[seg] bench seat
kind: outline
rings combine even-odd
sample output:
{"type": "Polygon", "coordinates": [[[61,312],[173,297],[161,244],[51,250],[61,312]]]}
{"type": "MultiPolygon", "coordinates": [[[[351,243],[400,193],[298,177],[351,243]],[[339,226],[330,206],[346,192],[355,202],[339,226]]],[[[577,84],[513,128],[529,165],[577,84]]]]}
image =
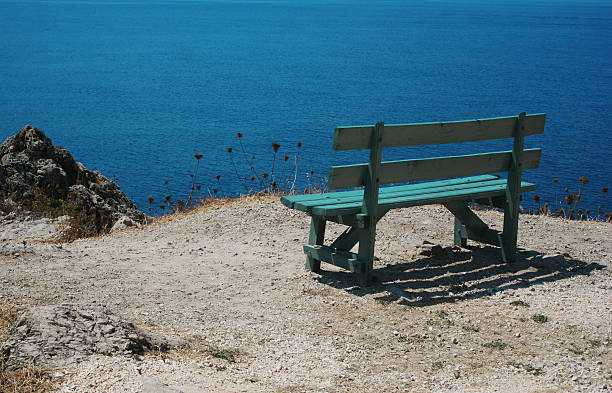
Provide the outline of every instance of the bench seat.
{"type": "MultiPolygon", "coordinates": [[[[382,187],[379,190],[378,208],[383,210],[422,205],[443,203],[452,200],[459,200],[470,201],[504,196],[508,181],[492,175],[482,175],[469,177],[425,182],[405,185],[382,187]]],[[[289,196],[282,197],[281,201],[285,206],[314,215],[326,217],[357,214],[361,212],[364,190],[359,190],[289,196]]],[[[521,182],[521,193],[535,190],[536,186],[532,183],[521,182]]]]}

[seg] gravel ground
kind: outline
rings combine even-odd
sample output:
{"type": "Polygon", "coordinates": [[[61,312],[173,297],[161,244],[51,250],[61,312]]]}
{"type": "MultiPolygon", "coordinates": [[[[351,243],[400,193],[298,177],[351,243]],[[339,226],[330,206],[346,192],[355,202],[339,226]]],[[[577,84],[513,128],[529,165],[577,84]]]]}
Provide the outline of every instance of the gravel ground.
{"type": "MultiPolygon", "coordinates": [[[[521,216],[519,234],[520,259],[513,265],[499,262],[499,249],[470,242],[468,249],[452,248],[452,215],[440,206],[393,210],[379,223],[375,267],[380,283],[359,289],[351,275],[324,263],[321,274],[305,272],[302,245],[308,237],[309,219],[305,214],[285,208],[276,199],[250,198],[176,218],[69,244],[30,241],[18,254],[0,253],[1,298],[23,306],[69,303],[104,306],[148,331],[192,343],[186,348],[141,356],[94,356],[76,365],[56,370],[59,392],[105,392],[521,392],[612,391],[612,357],[609,351],[612,337],[612,273],[612,224],[597,222],[575,222],[539,216],[521,216]],[[442,251],[430,256],[420,255],[425,241],[442,246],[442,251]]],[[[20,243],[14,225],[1,246],[6,250],[20,243]]],[[[501,228],[502,214],[483,210],[482,219],[501,228]]],[[[338,224],[327,227],[329,240],[343,230],[338,224]]]]}

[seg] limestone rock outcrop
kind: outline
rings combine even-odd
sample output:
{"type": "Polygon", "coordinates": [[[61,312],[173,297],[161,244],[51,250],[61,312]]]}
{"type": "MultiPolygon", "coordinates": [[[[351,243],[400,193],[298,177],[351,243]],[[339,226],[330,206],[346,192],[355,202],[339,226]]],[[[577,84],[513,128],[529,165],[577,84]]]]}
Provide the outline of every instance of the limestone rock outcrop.
{"type": "Polygon", "coordinates": [[[31,361],[37,367],[62,367],[83,361],[93,354],[112,355],[120,354],[125,355],[143,354],[152,351],[166,351],[176,346],[181,346],[185,344],[177,340],[167,339],[140,329],[130,321],[122,318],[99,305],[85,305],[64,304],[53,306],[40,306],[24,310],[19,313],[7,341],[0,345],[0,356],[4,356],[7,370],[18,370],[31,361]]]}
{"type": "Polygon", "coordinates": [[[68,215],[74,218],[71,222],[76,238],[109,232],[115,223],[122,217],[129,217],[134,223],[143,223],[146,217],[121,190],[118,185],[98,172],[88,170],[83,164],[74,160],[69,151],[63,147],[53,145],[51,140],[40,130],[27,124],[16,134],[8,137],[0,147],[0,213],[7,214],[29,211],[41,216],[54,217],[68,215]]]}

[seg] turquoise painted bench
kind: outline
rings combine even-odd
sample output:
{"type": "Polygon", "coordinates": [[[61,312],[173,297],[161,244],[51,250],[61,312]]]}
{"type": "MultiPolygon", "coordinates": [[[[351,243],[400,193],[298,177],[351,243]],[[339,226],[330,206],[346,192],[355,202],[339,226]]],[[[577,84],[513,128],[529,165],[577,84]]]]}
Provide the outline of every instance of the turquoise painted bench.
{"type": "Polygon", "coordinates": [[[306,269],[318,272],[322,261],[356,272],[359,285],[368,285],[372,279],[374,251],[377,222],[391,209],[432,204],[442,204],[455,216],[454,243],[465,248],[468,239],[501,247],[502,260],[510,262],[516,259],[520,193],[535,190],[535,185],[521,181],[522,170],[539,167],[541,149],[524,149],[524,136],[543,133],[546,118],[545,114],[521,115],[516,116],[467,121],[396,125],[385,125],[381,122],[373,126],[341,127],[335,129],[333,144],[334,150],[349,150],[370,149],[369,163],[330,167],[327,186],[332,190],[363,187],[355,190],[281,197],[281,202],[286,206],[306,213],[312,217],[308,244],[303,247],[306,256],[306,269]],[[513,137],[513,150],[466,155],[382,162],[382,148],[479,141],[513,137]],[[504,209],[503,231],[492,230],[467,205],[473,201],[504,209]],[[329,245],[323,245],[326,221],[347,225],[346,230],[329,245]],[[507,179],[491,174],[507,171],[507,179]],[[349,251],[358,243],[358,253],[349,251]],[[382,184],[411,183],[381,187],[382,184]]]}

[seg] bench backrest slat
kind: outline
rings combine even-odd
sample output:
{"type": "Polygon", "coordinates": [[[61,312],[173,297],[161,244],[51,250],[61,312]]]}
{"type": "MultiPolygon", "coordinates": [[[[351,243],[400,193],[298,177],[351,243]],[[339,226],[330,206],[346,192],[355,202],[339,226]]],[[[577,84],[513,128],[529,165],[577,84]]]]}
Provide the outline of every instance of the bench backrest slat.
{"type": "MultiPolygon", "coordinates": [[[[382,136],[382,147],[390,147],[413,146],[443,144],[456,143],[508,138],[514,137],[516,124],[518,116],[477,120],[435,123],[430,123],[395,125],[384,125],[382,136]]],[[[334,150],[351,150],[368,149],[370,145],[370,139],[373,126],[358,126],[354,127],[339,127],[335,129],[333,144],[334,150]]],[[[525,117],[525,128],[523,136],[543,133],[546,118],[546,114],[530,114],[525,117]]]]}
{"type": "MultiPolygon", "coordinates": [[[[379,175],[379,184],[399,183],[417,181],[439,179],[502,172],[508,171],[512,158],[512,151],[457,156],[382,162],[379,175]]],[[[364,186],[366,182],[368,163],[355,165],[335,166],[330,168],[328,179],[328,188],[334,189],[364,186]]],[[[525,149],[523,153],[521,169],[525,170],[539,167],[541,149],[525,149]]]]}

